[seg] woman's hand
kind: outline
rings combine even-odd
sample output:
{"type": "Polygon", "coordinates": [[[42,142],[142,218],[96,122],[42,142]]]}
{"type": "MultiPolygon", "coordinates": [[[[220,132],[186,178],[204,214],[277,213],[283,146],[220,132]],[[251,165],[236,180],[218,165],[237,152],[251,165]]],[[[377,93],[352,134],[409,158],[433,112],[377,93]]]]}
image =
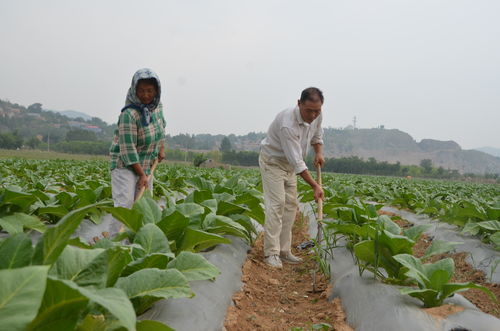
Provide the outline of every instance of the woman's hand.
{"type": "Polygon", "coordinates": [[[158,155],[158,163],[159,163],[163,160],[165,159],[165,148],[163,144],[161,144],[158,155]]]}
{"type": "Polygon", "coordinates": [[[140,189],[143,187],[148,188],[149,178],[144,174],[140,176],[137,182],[137,188],[140,189]]]}
{"type": "Polygon", "coordinates": [[[160,150],[158,154],[158,163],[159,163],[163,160],[165,159],[165,153],[164,149],[160,149],[160,150]]]}

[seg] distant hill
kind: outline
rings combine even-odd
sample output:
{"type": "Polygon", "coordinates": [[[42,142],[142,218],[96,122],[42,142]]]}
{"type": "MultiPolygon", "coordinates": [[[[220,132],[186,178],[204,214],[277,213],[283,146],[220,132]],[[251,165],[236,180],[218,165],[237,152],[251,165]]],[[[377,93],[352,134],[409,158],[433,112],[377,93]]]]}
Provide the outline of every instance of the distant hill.
{"type": "Polygon", "coordinates": [[[446,169],[455,169],[462,173],[500,173],[500,158],[475,150],[463,150],[455,141],[443,141],[427,139],[417,142],[407,133],[394,129],[389,130],[377,128],[373,129],[362,129],[346,130],[325,128],[325,155],[338,157],[357,156],[366,159],[372,157],[379,161],[385,161],[393,163],[398,162],[402,164],[413,164],[418,165],[424,159],[430,159],[435,167],[442,167],[446,169]]]}
{"type": "Polygon", "coordinates": [[[500,148],[490,147],[487,146],[483,147],[473,149],[475,150],[487,153],[494,156],[499,157],[500,157],[500,148]]]}
{"type": "MultiPolygon", "coordinates": [[[[418,143],[409,134],[396,129],[384,129],[380,128],[368,129],[356,129],[348,128],[344,129],[324,128],[324,152],[326,157],[342,157],[357,156],[367,160],[374,157],[377,161],[386,161],[392,163],[399,162],[403,165],[419,165],[423,159],[430,159],[434,167],[443,167],[444,169],[457,170],[461,173],[491,174],[500,173],[500,158],[475,150],[463,150],[455,141],[442,141],[430,139],[424,139],[418,143]]],[[[167,138],[168,146],[176,148],[189,148],[201,150],[218,149],[224,136],[218,135],[203,134],[203,135],[178,135],[167,138]]],[[[258,151],[261,140],[265,137],[265,133],[252,133],[239,136],[233,135],[228,136],[233,149],[238,150],[258,151]]]]}
{"type": "MultiPolygon", "coordinates": [[[[355,129],[351,127],[343,129],[324,128],[324,152],[326,157],[342,157],[357,156],[367,160],[374,157],[377,161],[386,161],[392,163],[399,162],[403,165],[419,165],[423,159],[430,159],[434,167],[441,167],[452,170],[457,170],[461,173],[491,174],[500,173],[500,158],[489,154],[493,150],[500,154],[499,149],[489,148],[483,151],[475,150],[463,150],[455,141],[443,141],[427,139],[417,142],[407,133],[394,129],[375,128],[371,129],[355,129]]],[[[49,133],[51,142],[56,142],[64,140],[67,132],[75,128],[90,130],[96,133],[98,140],[111,141],[115,125],[109,125],[98,118],[89,116],[83,113],[75,111],[56,112],[43,109],[41,104],[34,104],[27,107],[0,100],[0,132],[12,132],[16,131],[25,139],[36,138],[44,141],[49,133]]],[[[174,136],[167,135],[167,147],[171,149],[186,149],[203,151],[218,150],[224,135],[201,134],[192,135],[188,134],[181,134],[174,136]]],[[[236,135],[232,134],[228,136],[232,149],[239,151],[258,151],[261,140],[265,137],[265,133],[259,132],[252,132],[246,135],[236,135]]]]}
{"type": "Polygon", "coordinates": [[[79,129],[86,130],[94,132],[98,140],[107,141],[111,141],[114,129],[117,125],[109,125],[98,118],[92,117],[80,112],[74,111],[66,111],[60,112],[44,109],[40,103],[33,104],[28,107],[6,101],[0,100],[0,132],[15,132],[25,140],[36,139],[45,142],[50,134],[50,143],[56,143],[65,140],[67,132],[72,130],[79,129]],[[68,115],[78,115],[76,118],[68,115]]]}
{"type": "Polygon", "coordinates": [[[72,119],[81,118],[85,120],[91,120],[91,118],[93,118],[85,113],[71,110],[67,110],[65,111],[57,111],[60,113],[72,119]]]}
{"type": "MultiPolygon", "coordinates": [[[[442,141],[430,139],[424,139],[418,143],[409,134],[396,129],[391,130],[378,128],[370,129],[342,129],[324,128],[324,152],[326,157],[342,157],[357,156],[367,160],[372,157],[379,161],[386,161],[392,163],[399,162],[404,165],[419,165],[422,159],[430,159],[435,167],[442,167],[446,169],[457,170],[461,173],[475,173],[480,174],[491,173],[500,173],[500,158],[477,150],[464,150],[455,141],[442,141]]],[[[260,140],[266,135],[261,133],[251,135],[229,137],[233,146],[240,150],[249,150],[258,151],[260,140]]]]}

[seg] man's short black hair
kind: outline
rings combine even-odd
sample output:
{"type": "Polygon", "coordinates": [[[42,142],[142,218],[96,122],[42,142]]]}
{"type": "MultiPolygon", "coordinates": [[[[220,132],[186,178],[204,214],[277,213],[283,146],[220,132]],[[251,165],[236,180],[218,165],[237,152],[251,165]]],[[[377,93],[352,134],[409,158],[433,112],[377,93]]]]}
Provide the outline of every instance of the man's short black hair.
{"type": "Polygon", "coordinates": [[[324,98],[323,94],[321,90],[315,87],[309,87],[302,91],[300,99],[301,104],[306,102],[307,100],[312,101],[317,101],[317,98],[319,98],[322,104],[323,102],[324,104],[324,98]]]}

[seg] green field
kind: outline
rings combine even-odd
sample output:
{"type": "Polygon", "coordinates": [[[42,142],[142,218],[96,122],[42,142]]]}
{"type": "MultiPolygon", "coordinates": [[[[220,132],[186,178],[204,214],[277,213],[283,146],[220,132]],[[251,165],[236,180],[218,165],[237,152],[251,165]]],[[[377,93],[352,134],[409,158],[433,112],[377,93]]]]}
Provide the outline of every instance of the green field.
{"type": "MultiPolygon", "coordinates": [[[[155,174],[154,192],[145,196],[130,209],[112,207],[108,158],[102,157],[23,151],[1,151],[0,168],[0,279],[0,319],[4,328],[11,330],[37,330],[49,327],[60,330],[101,330],[119,327],[129,330],[168,330],[166,326],[152,321],[139,321],[135,318],[158,300],[193,296],[189,281],[215,278],[220,271],[197,252],[231,242],[225,235],[233,235],[252,243],[256,233],[253,221],[264,222],[261,180],[258,169],[204,169],[160,163],[155,174]],[[70,237],[85,217],[97,223],[109,213],[123,224],[126,230],[114,238],[103,238],[94,244],[70,237]],[[41,237],[34,247],[31,236],[36,232],[41,237]]],[[[324,203],[326,240],[333,245],[339,235],[346,236],[362,271],[370,270],[386,281],[420,285],[422,289],[407,294],[422,298],[426,306],[439,305],[446,296],[462,288],[447,282],[454,272],[449,260],[438,262],[442,288],[431,293],[424,276],[414,280],[421,262],[411,256],[411,248],[425,227],[402,229],[388,217],[377,215],[377,209],[384,204],[412,210],[460,226],[463,232],[475,235],[494,248],[500,248],[500,185],[368,176],[325,174],[323,178],[326,197],[324,203]]],[[[309,187],[300,180],[299,192],[302,203],[312,202],[312,194],[309,187]]],[[[453,246],[440,244],[429,251],[429,256],[445,251],[453,246]]]]}

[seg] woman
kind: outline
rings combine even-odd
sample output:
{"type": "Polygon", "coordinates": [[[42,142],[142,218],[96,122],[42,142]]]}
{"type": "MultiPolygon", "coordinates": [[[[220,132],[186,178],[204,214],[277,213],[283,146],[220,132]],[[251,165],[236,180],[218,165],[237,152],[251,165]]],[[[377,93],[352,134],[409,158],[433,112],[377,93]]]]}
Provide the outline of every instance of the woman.
{"type": "MultiPolygon", "coordinates": [[[[142,187],[152,189],[152,178],[148,182],[148,176],[151,172],[151,166],[157,158],[159,163],[164,157],[165,121],[163,117],[162,105],[160,101],[161,91],[160,79],[151,69],[140,69],[133,75],[132,84],[127,94],[126,105],[122,110],[118,122],[118,128],[115,132],[113,142],[110,149],[111,163],[111,174],[112,194],[115,206],[131,208],[137,193],[142,187]]],[[[113,228],[111,232],[116,233],[113,228]]]]}

